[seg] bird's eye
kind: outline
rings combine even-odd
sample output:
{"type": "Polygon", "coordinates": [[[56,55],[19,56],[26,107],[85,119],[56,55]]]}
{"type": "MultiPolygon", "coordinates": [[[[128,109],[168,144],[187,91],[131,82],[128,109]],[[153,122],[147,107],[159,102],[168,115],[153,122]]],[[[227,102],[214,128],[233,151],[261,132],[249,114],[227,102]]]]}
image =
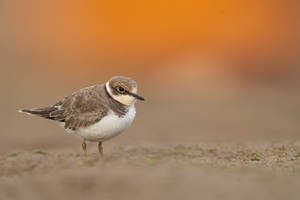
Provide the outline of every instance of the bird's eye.
{"type": "Polygon", "coordinates": [[[118,85],[117,90],[119,93],[124,93],[125,91],[124,87],[120,86],[119,87],[118,85]]]}

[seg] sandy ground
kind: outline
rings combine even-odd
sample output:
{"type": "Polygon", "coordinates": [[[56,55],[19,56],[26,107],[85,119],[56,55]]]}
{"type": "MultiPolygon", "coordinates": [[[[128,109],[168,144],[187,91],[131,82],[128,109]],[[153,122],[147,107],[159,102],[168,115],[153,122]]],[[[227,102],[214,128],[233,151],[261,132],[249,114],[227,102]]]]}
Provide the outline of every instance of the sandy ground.
{"type": "Polygon", "coordinates": [[[225,143],[206,143],[195,145],[142,146],[124,145],[106,149],[105,157],[101,158],[98,154],[92,153],[86,156],[75,153],[35,150],[36,151],[22,151],[0,156],[0,199],[128,199],[250,199],[299,199],[300,173],[300,142],[282,142],[280,143],[249,144],[225,143]]]}
{"type": "Polygon", "coordinates": [[[105,158],[98,157],[96,144],[89,144],[88,149],[89,153],[87,157],[81,154],[81,141],[67,133],[53,122],[28,116],[17,112],[19,108],[42,106],[53,103],[64,94],[54,96],[50,93],[36,95],[36,90],[30,95],[20,94],[20,97],[2,104],[1,110],[0,143],[0,199],[10,200],[21,199],[29,200],[42,199],[140,199],[181,199],[239,199],[260,200],[299,199],[300,193],[300,103],[299,89],[290,94],[287,90],[276,92],[269,90],[248,91],[227,91],[222,94],[195,96],[176,93],[165,98],[161,94],[143,93],[147,101],[137,103],[137,116],[132,126],[124,134],[104,143],[105,158]],[[40,99],[32,98],[40,95],[40,99]]]}

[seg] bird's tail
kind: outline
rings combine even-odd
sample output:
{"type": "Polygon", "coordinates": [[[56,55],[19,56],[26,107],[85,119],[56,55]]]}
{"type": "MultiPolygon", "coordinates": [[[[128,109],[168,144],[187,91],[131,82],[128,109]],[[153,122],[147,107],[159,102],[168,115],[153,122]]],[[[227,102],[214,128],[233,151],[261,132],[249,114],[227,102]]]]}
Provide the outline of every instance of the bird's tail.
{"type": "Polygon", "coordinates": [[[54,117],[52,117],[51,118],[50,113],[52,113],[52,112],[57,110],[57,107],[51,106],[52,107],[39,108],[27,109],[23,109],[19,110],[19,112],[28,114],[30,115],[44,118],[54,120],[54,117]]]}

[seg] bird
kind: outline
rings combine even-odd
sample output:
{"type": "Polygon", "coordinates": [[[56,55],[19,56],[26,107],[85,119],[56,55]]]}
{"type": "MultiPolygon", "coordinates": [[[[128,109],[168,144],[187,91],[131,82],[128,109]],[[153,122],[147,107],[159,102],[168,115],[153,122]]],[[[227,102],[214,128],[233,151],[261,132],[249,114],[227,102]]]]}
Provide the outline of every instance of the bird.
{"type": "Polygon", "coordinates": [[[122,76],[114,76],[108,80],[105,84],[94,85],[80,89],[56,103],[47,107],[28,109],[21,109],[19,112],[51,120],[57,121],[61,127],[65,129],[68,132],[76,136],[82,140],[82,149],[85,155],[87,154],[87,143],[94,142],[98,142],[98,150],[101,156],[103,156],[103,150],[102,143],[118,135],[130,127],[135,117],[136,113],[135,102],[138,100],[144,101],[145,99],[141,96],[137,94],[137,84],[133,79],[122,76]]]}

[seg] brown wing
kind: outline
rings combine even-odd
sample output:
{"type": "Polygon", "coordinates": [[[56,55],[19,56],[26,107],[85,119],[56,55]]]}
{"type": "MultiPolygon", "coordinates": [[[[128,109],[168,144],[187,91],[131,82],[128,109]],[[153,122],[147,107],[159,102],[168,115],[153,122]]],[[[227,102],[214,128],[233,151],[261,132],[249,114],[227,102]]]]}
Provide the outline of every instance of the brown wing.
{"type": "Polygon", "coordinates": [[[94,86],[82,89],[74,93],[68,97],[54,105],[58,109],[50,113],[50,117],[52,117],[56,120],[65,122],[65,128],[69,128],[73,130],[78,130],[76,129],[89,126],[99,121],[106,115],[108,111],[107,106],[107,101],[101,92],[99,86],[94,86]]]}

